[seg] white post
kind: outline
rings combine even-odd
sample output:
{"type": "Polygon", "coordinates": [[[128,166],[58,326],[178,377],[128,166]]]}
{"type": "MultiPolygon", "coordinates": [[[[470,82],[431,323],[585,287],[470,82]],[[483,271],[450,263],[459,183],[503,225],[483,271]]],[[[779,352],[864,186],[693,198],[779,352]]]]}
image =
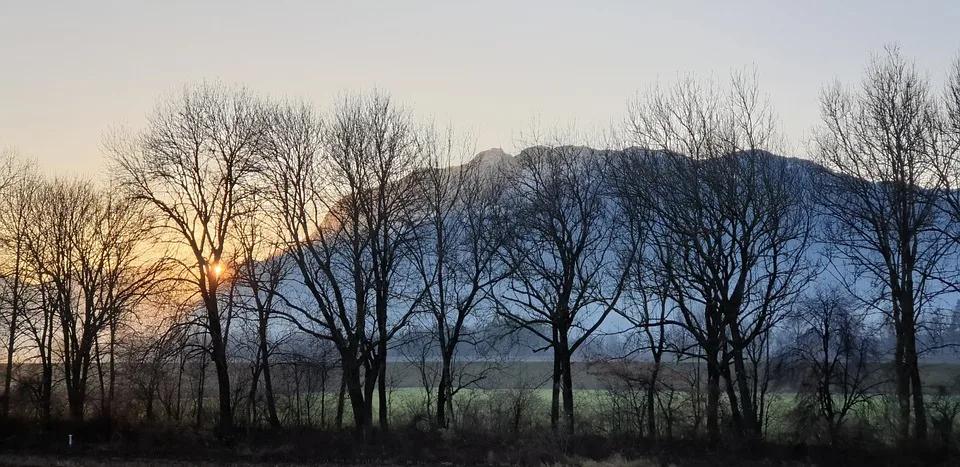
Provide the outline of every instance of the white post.
{"type": "Polygon", "coordinates": [[[68,446],[71,447],[72,447],[73,441],[73,436],[74,435],[70,434],[68,436],[68,446]]]}

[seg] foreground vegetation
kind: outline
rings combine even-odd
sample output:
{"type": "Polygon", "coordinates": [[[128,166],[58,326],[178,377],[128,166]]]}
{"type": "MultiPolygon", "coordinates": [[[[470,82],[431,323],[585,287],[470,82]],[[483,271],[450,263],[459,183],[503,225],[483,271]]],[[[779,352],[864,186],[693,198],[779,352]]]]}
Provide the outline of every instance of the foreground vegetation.
{"type": "MultiPolygon", "coordinates": [[[[43,427],[30,419],[30,400],[14,400],[14,416],[0,426],[4,455],[36,453],[24,459],[25,465],[73,459],[80,465],[108,465],[221,462],[244,464],[295,462],[431,464],[539,465],[771,465],[949,465],[960,455],[960,438],[955,436],[960,412],[960,394],[951,386],[948,393],[926,395],[934,423],[934,439],[926,446],[904,446],[896,437],[896,399],[883,392],[856,407],[843,424],[842,437],[832,440],[816,409],[802,403],[805,396],[787,381],[767,396],[764,440],[745,444],[728,432],[719,449],[708,446],[701,437],[705,396],[686,387],[660,388],[656,394],[656,433],[648,432],[644,387],[628,387],[617,373],[602,372],[603,364],[579,364],[576,379],[586,384],[576,390],[578,434],[558,437],[550,431],[550,390],[537,382],[549,381],[550,364],[515,362],[501,369],[514,377],[488,382],[489,388],[465,389],[456,396],[449,429],[436,426],[431,386],[419,386],[419,367],[413,364],[396,364],[406,374],[394,376],[387,395],[391,433],[371,432],[366,439],[359,439],[349,416],[337,423],[338,390],[319,393],[319,372],[285,372],[279,364],[275,382],[280,428],[271,428],[261,400],[254,406],[242,397],[236,399],[238,430],[228,444],[217,438],[209,428],[216,425],[216,392],[206,389],[199,418],[196,412],[196,394],[184,397],[182,413],[177,414],[174,400],[158,401],[156,413],[148,419],[144,394],[125,390],[118,392],[119,403],[109,424],[94,409],[81,425],[64,418],[43,427]],[[67,446],[68,435],[73,435],[74,446],[67,446]]],[[[955,381],[960,374],[960,365],[934,365],[923,369],[930,381],[955,381]]],[[[326,375],[328,387],[338,388],[340,378],[335,370],[326,375]]],[[[196,389],[197,375],[190,375],[184,383],[196,389]]],[[[690,372],[690,367],[678,366],[675,370],[690,372]]]]}

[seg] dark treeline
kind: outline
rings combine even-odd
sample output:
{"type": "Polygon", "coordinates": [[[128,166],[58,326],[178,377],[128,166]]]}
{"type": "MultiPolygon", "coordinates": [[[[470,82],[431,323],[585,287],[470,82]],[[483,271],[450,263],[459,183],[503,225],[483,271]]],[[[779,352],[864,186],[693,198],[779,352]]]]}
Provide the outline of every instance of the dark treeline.
{"type": "Polygon", "coordinates": [[[110,188],[79,180],[48,178],[13,154],[5,158],[0,183],[0,305],[6,360],[0,416],[38,420],[42,426],[60,420],[191,427],[229,437],[247,430],[307,426],[329,430],[355,429],[360,436],[397,430],[396,423],[451,433],[489,428],[517,434],[540,427],[552,435],[628,433],[650,439],[702,439],[711,444],[773,440],[833,444],[872,432],[882,442],[951,442],[960,407],[953,390],[921,365],[925,354],[950,347],[952,329],[942,311],[958,291],[960,217],[960,65],[953,66],[944,89],[938,89],[892,47],[872,60],[860,84],[829,84],[821,93],[822,120],[809,144],[812,160],[786,159],[777,116],[751,74],[735,73],[724,83],[689,78],[652,88],[632,99],[608,149],[591,149],[586,138],[570,133],[535,139],[515,157],[494,149],[477,155],[449,129],[438,129],[383,93],[349,94],[323,111],[306,102],[268,98],[248,89],[212,83],[189,86],[161,100],[141,131],[113,136],[103,144],[111,160],[110,188]],[[403,371],[418,381],[417,407],[401,407],[396,380],[403,371]],[[524,357],[541,360],[546,378],[524,377],[524,357]],[[602,390],[575,391],[587,373],[603,382],[602,390]],[[514,388],[482,391],[490,380],[509,376],[514,388]],[[541,408],[535,388],[551,392],[541,408]]]}

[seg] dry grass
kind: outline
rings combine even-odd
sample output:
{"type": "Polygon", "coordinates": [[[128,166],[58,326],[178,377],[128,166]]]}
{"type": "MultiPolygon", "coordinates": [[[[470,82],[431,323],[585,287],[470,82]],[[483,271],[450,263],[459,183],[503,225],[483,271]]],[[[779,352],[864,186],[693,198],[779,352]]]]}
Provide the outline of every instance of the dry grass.
{"type": "MultiPolygon", "coordinates": [[[[660,464],[654,461],[644,459],[630,460],[623,458],[620,454],[615,454],[608,459],[600,461],[586,460],[579,465],[582,467],[660,467],[660,464]]],[[[676,467],[672,463],[669,467],[676,467]]]]}
{"type": "MultiPolygon", "coordinates": [[[[266,467],[281,466],[304,467],[308,466],[333,467],[337,464],[301,464],[279,463],[227,463],[210,461],[206,462],[145,459],[100,459],[78,458],[62,458],[39,456],[25,456],[0,456],[0,466],[33,467],[133,467],[182,467],[187,466],[210,467],[228,466],[243,467],[266,467]]],[[[392,467],[387,464],[383,465],[387,467],[392,467]]]]}
{"type": "MultiPolygon", "coordinates": [[[[560,462],[550,464],[544,463],[541,467],[660,467],[664,464],[648,459],[627,459],[619,454],[615,454],[605,460],[595,461],[597,460],[575,458],[560,462]]],[[[670,467],[680,467],[673,464],[666,464],[670,467]]]]}

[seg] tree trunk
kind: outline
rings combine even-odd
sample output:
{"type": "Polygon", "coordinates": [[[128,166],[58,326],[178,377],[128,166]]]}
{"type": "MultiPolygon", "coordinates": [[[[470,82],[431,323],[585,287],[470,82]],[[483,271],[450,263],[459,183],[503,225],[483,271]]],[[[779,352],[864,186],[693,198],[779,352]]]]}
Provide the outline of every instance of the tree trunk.
{"type": "Polygon", "coordinates": [[[206,302],[209,331],[211,339],[211,358],[214,364],[217,378],[219,402],[219,408],[217,432],[220,437],[230,437],[233,426],[233,417],[231,405],[231,393],[228,362],[226,352],[226,343],[223,337],[215,293],[211,292],[206,302]]]}
{"type": "Polygon", "coordinates": [[[919,361],[916,343],[916,331],[912,300],[910,304],[902,308],[903,316],[903,324],[906,328],[904,332],[904,377],[909,381],[914,413],[915,437],[917,441],[924,442],[927,438],[927,424],[925,403],[923,399],[923,387],[919,372],[919,361]]]}
{"type": "Polygon", "coordinates": [[[267,343],[266,326],[265,321],[260,330],[260,350],[262,362],[262,370],[264,382],[264,396],[266,400],[269,422],[272,428],[280,428],[280,422],[277,413],[276,406],[272,384],[272,380],[269,359],[269,349],[267,343]]]}
{"type": "Polygon", "coordinates": [[[378,363],[377,373],[378,381],[379,423],[380,429],[384,432],[389,431],[389,423],[388,418],[389,412],[387,396],[386,377],[388,344],[387,339],[387,295],[386,290],[378,290],[378,294],[376,305],[377,320],[380,339],[379,339],[376,359],[378,363]]]}
{"type": "MultiPolygon", "coordinates": [[[[561,393],[562,367],[558,353],[559,351],[555,345],[554,350],[552,382],[551,407],[551,428],[554,435],[559,434],[560,402],[561,393]]],[[[556,337],[556,331],[554,331],[554,337],[556,337]]]]}
{"type": "Polygon", "coordinates": [[[563,406],[564,429],[565,435],[573,435],[575,423],[574,416],[574,404],[572,382],[572,373],[571,354],[568,347],[566,332],[560,334],[561,358],[561,370],[562,374],[561,383],[563,406]]]}
{"type": "Polygon", "coordinates": [[[738,346],[733,349],[733,360],[739,394],[740,409],[743,428],[743,433],[746,438],[752,441],[759,439],[760,434],[759,423],[756,410],[753,403],[753,396],[750,386],[750,380],[751,375],[748,374],[742,351],[738,346]]]}
{"type": "Polygon", "coordinates": [[[48,425],[51,420],[52,390],[53,372],[52,362],[48,361],[43,364],[41,380],[41,417],[44,423],[48,425]]]}
{"type": "Polygon", "coordinates": [[[899,304],[895,304],[894,315],[896,340],[894,360],[895,378],[898,404],[900,416],[898,427],[901,441],[906,442],[910,436],[910,390],[908,373],[906,369],[904,337],[904,332],[902,322],[902,317],[899,304]]]}
{"type": "Polygon", "coordinates": [[[726,391],[729,403],[730,415],[737,436],[742,438],[745,432],[743,418],[740,409],[740,405],[737,394],[734,388],[733,377],[731,374],[729,366],[729,358],[725,353],[719,367],[726,391]]]}
{"type": "Polygon", "coordinates": [[[68,401],[70,416],[73,422],[78,424],[83,422],[84,414],[85,397],[84,396],[81,389],[78,388],[68,389],[68,401]]]}
{"type": "Polygon", "coordinates": [[[382,342],[381,355],[376,358],[379,360],[378,377],[378,421],[380,429],[384,432],[389,431],[388,414],[389,416],[386,380],[386,347],[385,342],[382,342]]]}
{"type": "Polygon", "coordinates": [[[294,363],[293,367],[295,391],[295,403],[296,411],[295,411],[296,427],[303,427],[302,417],[301,400],[301,388],[302,372],[301,374],[299,363],[294,363]]]}
{"type": "Polygon", "coordinates": [[[443,358],[440,380],[438,384],[437,390],[436,417],[437,427],[442,428],[448,428],[446,410],[449,373],[448,363],[446,360],[446,355],[443,358]]]}
{"type": "Polygon", "coordinates": [[[354,425],[357,432],[365,436],[370,430],[372,423],[372,414],[369,413],[368,406],[369,400],[365,400],[364,395],[364,389],[361,383],[360,378],[359,363],[352,361],[344,361],[343,379],[346,390],[349,397],[354,417],[354,425]]]}
{"type": "Polygon", "coordinates": [[[719,364],[717,360],[717,352],[713,345],[705,346],[707,365],[707,390],[706,423],[708,443],[712,447],[718,446],[720,439],[719,422],[720,382],[721,378],[719,364]]]}
{"type": "Polygon", "coordinates": [[[437,392],[437,426],[443,428],[449,428],[449,415],[447,411],[449,406],[452,406],[452,380],[451,367],[452,353],[445,351],[442,356],[442,361],[441,376],[437,392]]]}
{"type": "Polygon", "coordinates": [[[326,421],[327,419],[327,391],[326,391],[328,383],[328,369],[324,366],[321,370],[321,383],[320,392],[321,396],[320,405],[320,423],[319,425],[321,429],[326,429],[327,425],[326,421]]]}
{"type": "Polygon", "coordinates": [[[9,335],[6,348],[7,352],[4,375],[4,392],[1,400],[0,410],[2,410],[2,416],[6,418],[9,416],[10,405],[9,401],[12,382],[13,360],[13,356],[15,348],[16,313],[15,311],[11,317],[11,323],[9,329],[9,335]]]}
{"type": "MultiPolygon", "coordinates": [[[[363,414],[365,416],[363,424],[365,429],[364,433],[369,434],[373,427],[373,416],[374,396],[377,391],[377,384],[380,380],[378,376],[380,372],[378,366],[371,368],[366,368],[364,373],[363,394],[364,411],[363,414]]],[[[375,364],[379,364],[379,357],[374,357],[375,364]]]]}
{"type": "Polygon", "coordinates": [[[753,402],[753,397],[750,384],[751,375],[748,373],[743,354],[745,343],[740,332],[738,316],[740,311],[738,306],[727,303],[724,312],[726,327],[729,331],[730,342],[724,349],[724,364],[722,368],[727,383],[731,409],[731,415],[737,428],[738,434],[746,440],[755,440],[760,436],[757,427],[757,417],[753,402]],[[729,363],[733,363],[733,374],[730,373],[729,363]]]}
{"type": "Polygon", "coordinates": [[[250,428],[255,422],[257,418],[257,410],[256,397],[257,397],[260,375],[262,368],[257,364],[253,370],[250,387],[248,394],[249,407],[248,414],[247,427],[248,433],[250,428]]]}
{"type": "Polygon", "coordinates": [[[207,352],[205,348],[200,355],[201,359],[198,370],[198,381],[195,416],[196,418],[196,429],[200,429],[202,427],[204,404],[206,368],[207,363],[206,360],[207,352]]]}
{"type": "Polygon", "coordinates": [[[82,372],[83,364],[77,354],[74,354],[73,359],[67,366],[66,384],[67,388],[68,406],[71,420],[77,424],[83,423],[86,394],[86,380],[82,372]]]}
{"type": "Polygon", "coordinates": [[[343,429],[343,421],[346,391],[346,378],[341,368],[340,381],[340,386],[338,394],[336,413],[335,426],[338,431],[343,429]]]}
{"type": "Polygon", "coordinates": [[[647,408],[647,426],[648,436],[652,439],[657,438],[657,429],[655,417],[656,416],[655,407],[656,396],[662,355],[658,352],[654,352],[654,362],[650,377],[649,384],[647,388],[646,400],[647,408]]]}
{"type": "Polygon", "coordinates": [[[98,341],[95,341],[94,346],[94,356],[97,372],[97,377],[99,386],[101,415],[106,422],[109,416],[109,409],[107,406],[107,384],[105,380],[101,350],[98,341]]]}
{"type": "Polygon", "coordinates": [[[174,417],[175,421],[180,421],[182,416],[181,412],[182,408],[182,386],[183,376],[185,372],[186,358],[181,348],[181,355],[180,362],[177,374],[176,403],[176,408],[174,417]]]}
{"type": "Polygon", "coordinates": [[[13,362],[13,358],[16,347],[16,334],[18,322],[18,286],[15,281],[13,295],[12,299],[13,303],[11,310],[10,320],[6,345],[6,361],[4,373],[4,391],[2,401],[2,414],[5,418],[9,416],[10,402],[10,394],[12,382],[13,362]]]}
{"type": "Polygon", "coordinates": [[[21,261],[23,257],[23,244],[24,240],[22,236],[16,237],[16,251],[14,262],[13,280],[11,298],[11,312],[6,345],[7,355],[4,376],[4,391],[2,401],[2,413],[3,417],[9,417],[10,401],[10,393],[12,382],[13,358],[16,348],[16,341],[18,326],[18,322],[21,309],[21,261]]]}
{"type": "Polygon", "coordinates": [[[106,421],[108,425],[107,429],[108,433],[112,433],[113,421],[113,412],[112,410],[115,398],[116,378],[116,343],[117,325],[115,318],[111,318],[109,334],[109,369],[108,387],[105,414],[106,421]]]}
{"type": "Polygon", "coordinates": [[[146,401],[145,414],[146,420],[151,423],[154,419],[154,401],[155,397],[153,389],[150,389],[147,395],[146,401]]]}

